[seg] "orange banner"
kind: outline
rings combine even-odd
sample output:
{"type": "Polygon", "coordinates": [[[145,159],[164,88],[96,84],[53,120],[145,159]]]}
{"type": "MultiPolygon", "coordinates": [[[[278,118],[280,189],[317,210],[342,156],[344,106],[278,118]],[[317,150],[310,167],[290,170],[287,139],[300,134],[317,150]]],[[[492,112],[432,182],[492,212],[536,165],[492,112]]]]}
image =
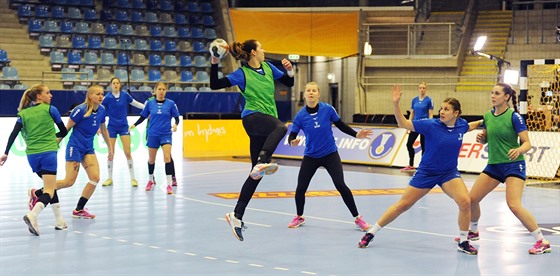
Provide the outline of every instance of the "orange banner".
{"type": "Polygon", "coordinates": [[[271,12],[249,11],[230,9],[231,18],[236,41],[241,42],[248,39],[256,39],[263,45],[263,49],[267,52],[277,54],[297,54],[306,56],[344,57],[358,53],[358,39],[359,17],[358,12],[331,13],[323,12],[271,12]]]}

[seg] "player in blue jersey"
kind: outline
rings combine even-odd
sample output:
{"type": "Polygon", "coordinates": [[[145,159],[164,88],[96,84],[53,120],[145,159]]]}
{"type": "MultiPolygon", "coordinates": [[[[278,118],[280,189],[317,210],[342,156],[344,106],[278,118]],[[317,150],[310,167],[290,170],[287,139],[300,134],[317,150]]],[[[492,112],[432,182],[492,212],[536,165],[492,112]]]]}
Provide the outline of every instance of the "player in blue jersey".
{"type": "Polygon", "coordinates": [[[28,226],[29,231],[33,234],[39,236],[39,230],[37,218],[41,211],[50,203],[56,219],[56,224],[55,229],[60,230],[66,228],[67,225],[61,214],[56,188],[57,156],[58,145],[57,141],[57,137],[62,138],[67,134],[59,112],[55,107],[50,105],[52,95],[48,87],[44,85],[34,85],[23,93],[18,110],[17,121],[11,133],[4,153],[0,159],[0,166],[4,165],[7,160],[10,149],[19,133],[21,132],[26,145],[26,152],[28,161],[32,169],[43,181],[43,191],[40,197],[36,198],[34,193],[35,189],[30,189],[29,193],[30,197],[30,212],[22,218],[28,226]],[[54,123],[58,126],[59,132],[55,133],[54,123]]]}
{"type": "Polygon", "coordinates": [[[219,89],[237,85],[246,101],[244,109],[241,114],[243,126],[250,140],[250,153],[252,165],[252,170],[243,185],[234,211],[226,214],[226,219],[231,228],[234,235],[238,240],[243,241],[242,231],[246,228],[242,220],[246,208],[264,174],[274,174],[277,170],[279,165],[271,162],[271,156],[287,131],[287,126],[278,119],[275,98],[275,79],[288,87],[292,87],[294,83],[294,77],[292,65],[286,58],[281,61],[286,73],[282,72],[272,64],[265,61],[265,51],[259,41],[250,39],[242,43],[236,42],[229,45],[229,51],[235,59],[242,61],[243,66],[223,78],[218,79],[218,69],[219,57],[211,56],[210,85],[212,89],[219,89]]]}
{"type": "MultiPolygon", "coordinates": [[[[127,160],[132,187],[137,187],[138,183],[134,175],[134,165],[131,153],[131,142],[129,130],[129,124],[127,120],[128,110],[128,104],[140,109],[144,109],[144,105],[132,98],[132,96],[128,92],[121,91],[122,87],[120,80],[115,77],[111,79],[111,87],[112,91],[106,95],[102,103],[102,104],[106,109],[109,119],[108,125],[107,126],[110,138],[110,142],[109,146],[112,150],[110,152],[114,153],[117,136],[120,136],[121,143],[127,160]]],[[[113,160],[114,156],[112,154],[108,156],[107,168],[108,166],[108,179],[101,184],[104,186],[109,186],[113,184],[113,160]]]]}
{"type": "Polygon", "coordinates": [[[319,167],[324,167],[331,177],[336,188],[342,197],[344,202],[354,218],[356,226],[364,232],[371,226],[364,221],[358,211],[351,191],[345,183],[344,178],[342,165],[333,134],[332,127],[332,123],[343,132],[349,135],[360,139],[369,137],[372,133],[372,130],[363,129],[357,132],[342,121],[334,108],[330,105],[323,102],[319,102],[320,96],[320,91],[316,82],[309,82],[305,87],[304,97],[306,101],[306,107],[301,109],[296,115],[293,121],[291,132],[288,139],[291,146],[297,146],[302,140],[296,137],[301,129],[305,134],[305,148],[304,155],[299,172],[295,198],[297,214],[292,221],[288,225],[289,228],[297,228],[305,223],[305,218],[303,217],[305,201],[305,194],[309,186],[311,180],[319,167]]]}
{"type": "Polygon", "coordinates": [[[477,141],[483,144],[488,143],[488,164],[476,180],[470,192],[471,208],[472,212],[469,235],[470,240],[479,240],[478,221],[481,215],[479,202],[502,182],[506,184],[506,199],[508,207],[531,234],[536,242],[529,251],[530,254],[551,253],[550,243],[544,237],[534,216],[522,205],[522,194],[525,186],[526,172],[526,163],[523,155],[532,148],[524,118],[518,113],[516,92],[509,84],[499,83],[493,87],[491,97],[493,108],[484,115],[484,131],[477,135],[477,141]],[[513,109],[507,104],[511,99],[513,109]]]}
{"type": "Polygon", "coordinates": [[[465,120],[459,117],[461,113],[461,106],[458,100],[453,98],[448,98],[444,100],[439,111],[440,118],[411,121],[405,119],[400,109],[399,102],[402,94],[400,86],[396,85],[392,89],[392,101],[398,126],[425,135],[426,139],[426,151],[423,155],[418,169],[412,178],[399,201],[388,208],[375,225],[371,227],[358,244],[360,248],[367,247],[377,231],[391,222],[408,209],[429,192],[435,185],[439,185],[445,194],[452,198],[460,208],[458,218],[460,233],[460,239],[457,246],[457,251],[476,256],[478,250],[469,244],[467,237],[468,233],[469,222],[471,215],[468,191],[457,169],[459,152],[461,147],[464,134],[476,128],[481,124],[482,120],[469,123],[465,120]],[[443,148],[445,152],[441,153],[443,148]]]}
{"type": "Polygon", "coordinates": [[[155,184],[154,171],[157,151],[161,146],[163,153],[165,167],[165,171],[167,182],[167,194],[173,194],[172,183],[172,176],[174,168],[171,163],[172,133],[176,131],[179,123],[179,112],[174,100],[166,99],[167,87],[164,83],[158,82],[155,87],[155,98],[149,100],[145,103],[145,107],[140,114],[140,118],[134,124],[130,126],[130,130],[134,128],[149,117],[150,122],[147,129],[147,145],[149,153],[148,167],[149,171],[149,180],[145,189],[150,192],[155,184]],[[171,118],[174,118],[175,122],[171,124],[171,118]]]}
{"type": "MultiPolygon", "coordinates": [[[[418,87],[419,91],[419,96],[412,99],[411,110],[409,120],[419,120],[429,118],[433,118],[433,111],[434,105],[432,99],[426,95],[427,91],[427,86],[425,82],[421,82],[418,87]]],[[[415,154],[414,143],[420,135],[420,140],[422,152],[422,155],[425,151],[425,140],[423,135],[421,135],[417,132],[409,132],[406,146],[408,151],[409,159],[409,165],[400,170],[403,171],[415,171],[414,162],[415,154]]]]}
{"type": "Polygon", "coordinates": [[[58,190],[73,186],[77,178],[81,164],[86,171],[89,181],[85,186],[76,206],[71,215],[76,218],[92,219],[96,217],[84,207],[93,194],[100,179],[100,170],[97,158],[94,149],[94,137],[100,129],[104,140],[107,145],[109,144],[109,136],[105,124],[106,110],[101,104],[103,100],[103,88],[94,84],[87,90],[85,102],[77,106],[72,110],[66,126],[67,130],[73,129],[66,147],[66,174],[64,179],[56,182],[58,190]]]}

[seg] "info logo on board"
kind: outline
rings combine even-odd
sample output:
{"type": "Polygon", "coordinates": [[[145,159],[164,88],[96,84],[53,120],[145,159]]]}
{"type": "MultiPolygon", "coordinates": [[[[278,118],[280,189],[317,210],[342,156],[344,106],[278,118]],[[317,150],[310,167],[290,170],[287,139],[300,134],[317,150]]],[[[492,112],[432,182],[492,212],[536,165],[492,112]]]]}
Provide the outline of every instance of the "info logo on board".
{"type": "Polygon", "coordinates": [[[378,159],[383,157],[389,153],[394,147],[396,142],[396,135],[391,132],[384,132],[379,135],[372,141],[369,152],[370,157],[374,159],[378,159]]]}

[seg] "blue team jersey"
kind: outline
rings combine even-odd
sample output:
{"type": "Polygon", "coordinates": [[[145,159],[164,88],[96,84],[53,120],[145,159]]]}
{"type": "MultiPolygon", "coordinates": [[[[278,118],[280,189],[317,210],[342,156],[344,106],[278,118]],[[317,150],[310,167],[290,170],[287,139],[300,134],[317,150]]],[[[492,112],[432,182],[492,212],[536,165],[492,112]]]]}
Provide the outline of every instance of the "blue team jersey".
{"type": "Polygon", "coordinates": [[[412,99],[411,109],[414,111],[414,118],[411,119],[413,120],[417,120],[429,118],[429,111],[434,109],[434,105],[432,100],[429,96],[425,96],[423,100],[420,100],[418,96],[412,99]]]}
{"type": "Polygon", "coordinates": [[[428,119],[412,121],[415,131],[425,136],[425,147],[426,151],[423,155],[418,170],[422,169],[429,173],[439,173],[458,169],[458,157],[463,140],[464,134],[469,130],[469,126],[466,120],[458,118],[454,126],[450,128],[439,120],[441,119],[428,119]]]}
{"type": "Polygon", "coordinates": [[[105,95],[105,96],[101,104],[106,108],[107,114],[109,118],[108,125],[109,128],[117,128],[128,127],[127,114],[128,116],[128,106],[133,100],[132,96],[125,92],[120,92],[118,99],[110,92],[105,95]]]}
{"type": "Polygon", "coordinates": [[[332,129],[332,123],[341,120],[335,109],[328,103],[318,102],[318,113],[310,114],[304,106],[296,115],[293,121],[291,132],[295,132],[297,133],[302,129],[306,137],[304,155],[315,158],[320,158],[337,151],[337,149],[332,129]]]}
{"type": "Polygon", "coordinates": [[[68,144],[73,146],[84,150],[93,148],[93,141],[95,136],[101,125],[101,124],[105,123],[106,111],[105,107],[101,104],[96,111],[92,112],[89,117],[83,117],[88,109],[85,103],[74,108],[70,116],[70,118],[76,123],[74,127],[70,136],[68,144]]]}
{"type": "Polygon", "coordinates": [[[149,117],[149,123],[147,131],[147,136],[154,136],[169,135],[172,133],[171,128],[171,119],[175,117],[179,117],[179,112],[175,102],[169,99],[165,99],[162,103],[158,102],[155,98],[153,98],[146,101],[145,107],[140,114],[141,116],[145,117],[149,117]]]}

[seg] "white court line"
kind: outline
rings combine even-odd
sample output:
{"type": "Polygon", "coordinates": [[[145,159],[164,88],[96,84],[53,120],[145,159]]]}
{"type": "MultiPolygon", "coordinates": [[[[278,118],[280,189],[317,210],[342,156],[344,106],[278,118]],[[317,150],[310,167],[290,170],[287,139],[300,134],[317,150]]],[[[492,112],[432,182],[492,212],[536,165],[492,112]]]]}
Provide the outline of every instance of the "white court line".
{"type": "MultiPolygon", "coordinates": [[[[255,223],[244,221],[242,222],[245,224],[258,226],[270,228],[273,226],[271,225],[263,224],[255,223]]],[[[216,218],[219,220],[226,221],[226,219],[222,218],[216,218]]]]}

